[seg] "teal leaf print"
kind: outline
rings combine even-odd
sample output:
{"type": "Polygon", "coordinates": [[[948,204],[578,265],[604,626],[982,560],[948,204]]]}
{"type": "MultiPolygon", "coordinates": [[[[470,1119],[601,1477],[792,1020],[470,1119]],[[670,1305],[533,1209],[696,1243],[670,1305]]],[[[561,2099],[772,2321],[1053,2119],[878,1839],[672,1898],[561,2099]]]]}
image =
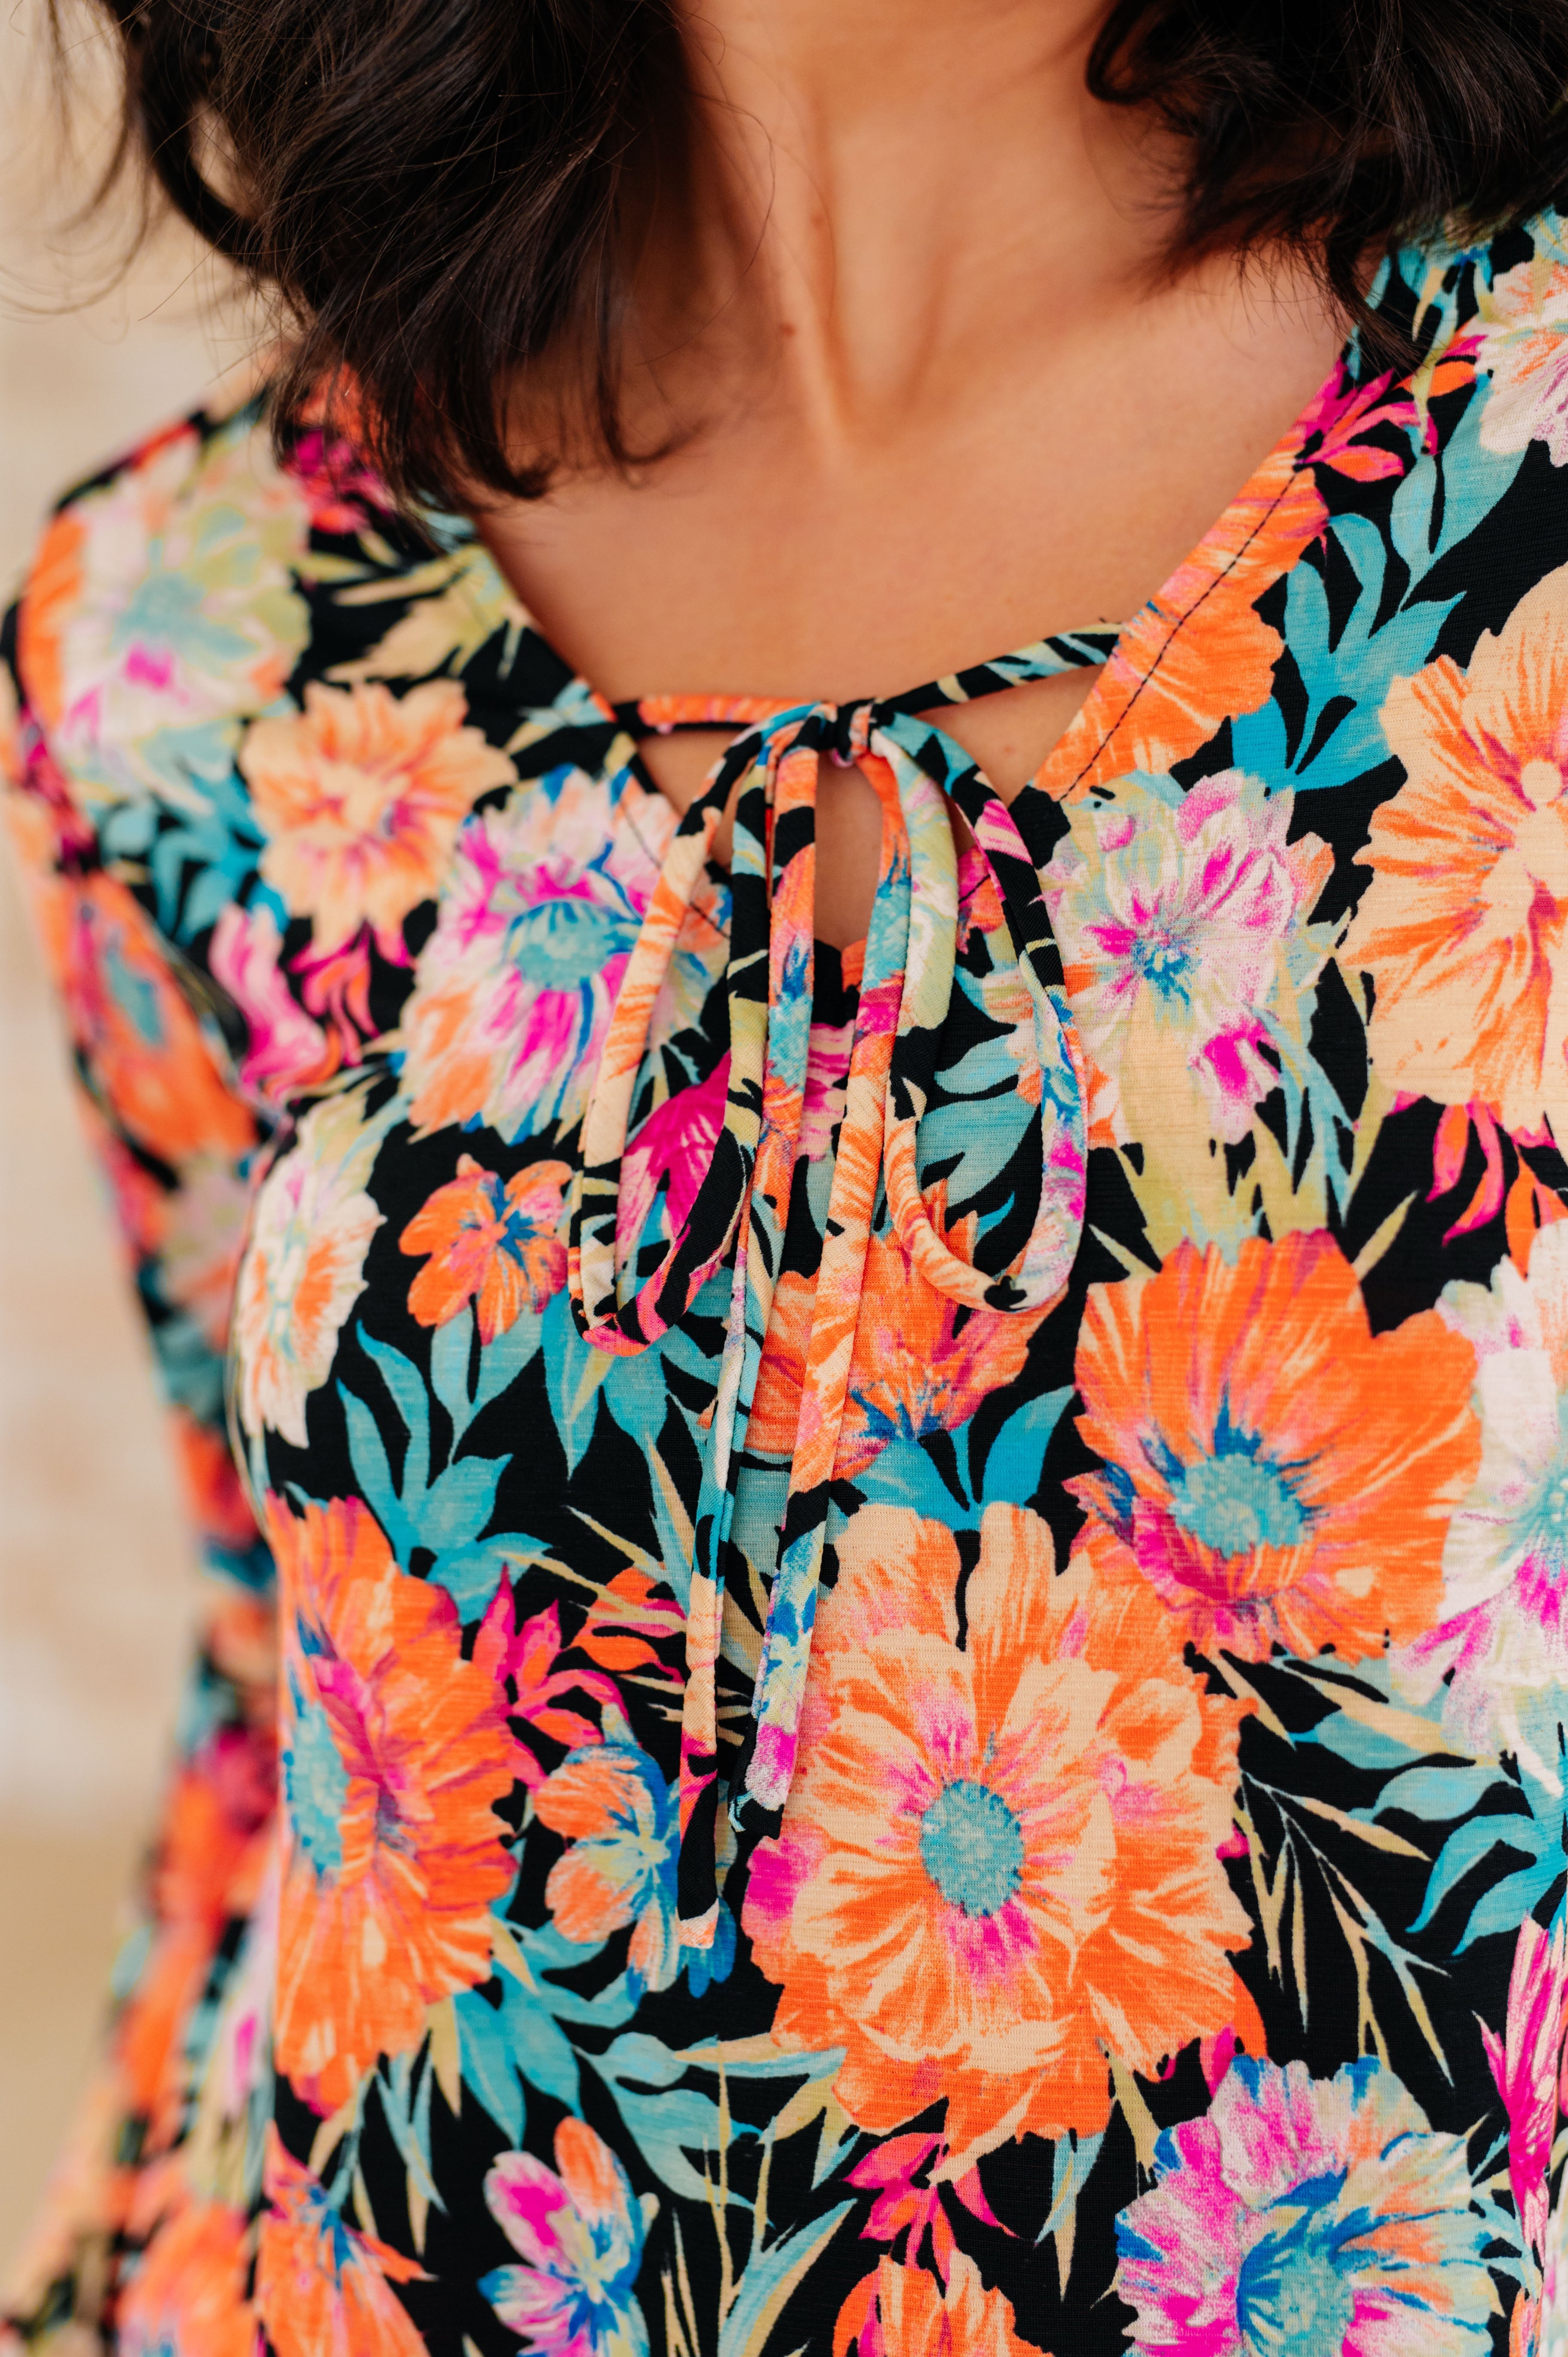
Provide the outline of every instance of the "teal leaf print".
{"type": "Polygon", "coordinates": [[[1304,560],[1288,577],[1283,633],[1305,697],[1305,712],[1294,749],[1288,759],[1283,718],[1276,701],[1232,723],[1233,759],[1238,768],[1276,779],[1285,769],[1299,790],[1327,790],[1346,784],[1391,758],[1380,717],[1391,685],[1425,663],[1443,620],[1457,598],[1403,608],[1380,620],[1388,554],[1380,533],[1369,517],[1342,517],[1326,537],[1326,568],[1304,560]],[[1335,632],[1327,573],[1359,585],[1349,614],[1335,632]]]}
{"type": "MultiPolygon", "coordinates": [[[[726,2143],[758,2133],[748,2126],[725,2119],[717,2104],[701,2091],[678,2085],[688,2067],[688,2058],[647,2033],[628,2033],[617,2038],[604,2056],[587,2058],[615,2100],[633,2147],[672,2194],[704,2203],[719,2198],[714,2175],[700,2175],[686,2156],[690,2151],[718,2156],[726,2143]]],[[[737,2203],[744,2197],[732,2188],[727,2199],[737,2203]]]]}
{"type": "Polygon", "coordinates": [[[1406,603],[1433,567],[1464,542],[1509,490],[1522,462],[1524,450],[1498,454],[1484,447],[1478,432],[1485,407],[1485,396],[1472,397],[1458,425],[1439,457],[1425,456],[1401,483],[1391,508],[1390,527],[1394,547],[1410,570],[1412,581],[1406,603]]]}
{"type": "Polygon", "coordinates": [[[1041,1486],[1045,1457],[1058,1424],[1077,1394],[1069,1384],[1057,1389],[1017,1409],[989,1432],[985,1428],[991,1422],[983,1410],[971,1419],[964,1434],[970,1486],[976,1500],[986,1504],[998,1501],[1027,1506],[1041,1486]]]}
{"type": "Polygon", "coordinates": [[[1481,1938],[1516,1930],[1563,1874],[1565,1864],[1564,1732],[1543,1693],[1524,1726],[1525,1741],[1518,1759],[1439,1762],[1434,1756],[1448,1746],[1436,1722],[1445,1696],[1441,1686],[1422,1713],[1389,1708],[1380,1720],[1377,1705],[1365,1718],[1334,1712],[1306,1737],[1363,1769],[1391,1770],[1374,1803],[1352,1814],[1380,1824],[1402,1814],[1425,1824],[1452,1825],[1437,1854],[1412,1934],[1423,1932],[1478,1866],[1491,1864],[1495,1879],[1477,1901],[1455,1946],[1459,1953],[1481,1938]],[[1415,1759],[1411,1752],[1424,1717],[1433,1725],[1433,1750],[1415,1759]],[[1510,1852],[1520,1863],[1509,1871],[1502,1868],[1510,1852]]]}
{"type": "MultiPolygon", "coordinates": [[[[1521,1769],[1520,1782],[1529,1808],[1475,1816],[1455,1827],[1435,1863],[1423,1910],[1413,1929],[1423,1930],[1477,1865],[1493,1863],[1506,1853],[1517,1853],[1522,1863],[1480,1895],[1455,1945],[1460,1953],[1477,1940],[1501,1932],[1514,1932],[1564,1873],[1564,1796],[1560,1781],[1555,1789],[1521,1769]]],[[[1501,1782],[1493,1788],[1501,1799],[1520,1788],[1501,1782]]],[[[1389,1805],[1397,1806],[1397,1794],[1390,1793],[1389,1805]]]]}
{"type": "Polygon", "coordinates": [[[734,2302],[720,2329],[717,2357],[753,2357],[766,2346],[772,2326],[789,2298],[854,2206],[846,2201],[756,2251],[740,2278],[734,2302]]]}
{"type": "Polygon", "coordinates": [[[464,1621],[481,1615],[495,1594],[505,1561],[537,1557],[539,1543],[527,1534],[504,1533],[480,1538],[494,1512],[497,1487],[510,1458],[459,1458],[430,1477],[431,1446],[428,1394],[414,1367],[400,1352],[360,1333],[361,1344],[382,1375],[403,1422],[406,1442],[402,1485],[395,1483],[381,1429],[370,1406],[340,1382],[337,1386],[348,1426],[350,1459],[357,1482],[400,1562],[407,1566],[421,1548],[434,1556],[428,1577],[448,1588],[464,1621]]]}
{"type": "Polygon", "coordinates": [[[525,1309],[488,1345],[479,1344],[477,1383],[470,1393],[469,1374],[474,1351],[475,1314],[471,1303],[457,1316],[434,1329],[431,1349],[431,1387],[453,1422],[455,1448],[476,1416],[513,1383],[540,1346],[542,1322],[539,1312],[525,1309]]]}
{"type": "Polygon", "coordinates": [[[431,2092],[435,2080],[427,2041],[416,2056],[404,2054],[390,2059],[373,2083],[385,2122],[417,2191],[436,2207],[446,2208],[433,2173],[430,2126],[431,2092]]]}
{"type": "Polygon", "coordinates": [[[481,1988],[459,1991],[454,1998],[462,2079],[515,2145],[521,2137],[527,2112],[522,2082],[575,2114],[581,2111],[579,2056],[561,2026],[564,2020],[613,2030],[631,2016],[636,2002],[620,1975],[595,1997],[585,1997],[549,1980],[548,1972],[583,1966],[600,1952],[595,1944],[567,1942],[549,1925],[536,1929],[505,1923],[497,1932],[497,1976],[481,1988]]]}

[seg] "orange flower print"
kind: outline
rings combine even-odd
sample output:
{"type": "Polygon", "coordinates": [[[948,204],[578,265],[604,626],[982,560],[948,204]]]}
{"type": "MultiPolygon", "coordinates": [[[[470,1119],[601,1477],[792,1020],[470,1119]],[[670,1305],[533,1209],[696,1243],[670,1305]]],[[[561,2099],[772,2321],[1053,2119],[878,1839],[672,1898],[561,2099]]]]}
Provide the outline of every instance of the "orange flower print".
{"type": "Polygon", "coordinates": [[[1017,2335],[1012,2305],[999,2290],[986,2290],[974,2261],[960,2252],[950,2259],[945,2283],[920,2268],[883,2260],[875,2273],[854,2287],[841,2309],[834,2330],[833,2357],[1022,2357],[1037,2347],[1017,2335]]]}
{"type": "Polygon", "coordinates": [[[672,1982],[681,1964],[675,1877],[678,1828],[676,1796],[652,1759],[623,1734],[574,1751],[533,1793],[539,1821],[568,1839],[569,1847],[551,1869],[544,1894],[557,1929],[567,1940],[599,1943],[617,1931],[632,1926],[627,1962],[636,1986],[661,1989],[672,1982]]]}
{"type": "Polygon", "coordinates": [[[437,1189],[403,1232],[400,1247],[405,1254],[431,1255],[410,1286],[409,1305],[413,1317],[426,1326],[446,1324],[473,1299],[481,1340],[486,1346],[511,1327],[524,1309],[537,1313],[566,1281],[566,1246],[560,1233],[564,1191],[571,1174],[566,1165],[554,1160],[533,1164],[504,1181],[466,1154],[459,1158],[456,1178],[437,1189]]]}
{"type": "Polygon", "coordinates": [[[1509,1132],[1538,1132],[1546,1121],[1560,1142],[1568,1140],[1568,968],[1563,945],[1568,892],[1568,567],[1550,575],[1517,604],[1501,635],[1482,634],[1466,672],[1445,656],[1391,688],[1381,716],[1391,751],[1404,764],[1408,782],[1376,812],[1359,864],[1372,870],[1340,961],[1369,977],[1374,996],[1368,1037],[1375,1067],[1391,1089],[1446,1104],[1485,1103],[1509,1132]]]}
{"type": "Polygon", "coordinates": [[[299,1448],[306,1445],[306,1398],[327,1380],[338,1333],[363,1288],[363,1265],[371,1239],[384,1217],[365,1189],[380,1141],[380,1128],[361,1124],[356,1099],[345,1095],[315,1106],[301,1123],[296,1144],[269,1173],[259,1192],[236,1291],[234,1329],[241,1425],[253,1437],[269,1426],[299,1448]]]}
{"type": "Polygon", "coordinates": [[[209,1154],[233,1158],[254,1145],[256,1134],[252,1116],[231,1092],[197,1016],[172,979],[170,962],[146,913],[125,886],[102,871],[74,879],[46,908],[46,944],[61,987],[74,1039],[94,1075],[109,1110],[132,1139],[168,1161],[209,1154]]]}
{"type": "Polygon", "coordinates": [[[1218,1852],[1230,1836],[1239,1706],[1209,1694],[1184,1665],[1177,1630],[1146,1588],[1100,1592],[1081,1559],[1057,1577],[1049,1527],[1032,1512],[997,1504],[983,1514],[961,1647],[956,1602],[961,1559],[951,1532],[904,1508],[864,1505],[839,1543],[840,1578],[820,1604],[797,1771],[781,1836],[758,1846],[744,1917],[761,1970],[781,1986],[772,2036],[788,2051],[844,2049],[834,2093],[856,2126],[885,2133],[945,2097],[947,2142],[968,2160],[1014,2136],[1097,2131],[1109,2118],[1108,2055],[1147,2073],[1187,2043],[1252,2017],[1227,1957],[1249,1934],[1218,1852]]]}
{"type": "Polygon", "coordinates": [[[244,2211],[216,2201],[188,2200],[159,2226],[119,2304],[115,2320],[115,2348],[122,2357],[253,2357],[256,2340],[255,2317],[246,2296],[250,2255],[248,2222],[244,2211]]]}
{"type": "Polygon", "coordinates": [[[17,615],[18,665],[30,702],[47,728],[57,730],[65,716],[66,701],[62,636],[80,598],[89,536],[81,515],[66,507],[50,519],[33,554],[24,597],[17,615]]]}
{"type": "Polygon", "coordinates": [[[1100,1582],[1147,1582],[1198,1651],[1262,1660],[1275,1644],[1305,1656],[1330,1648],[1350,1663],[1428,1630],[1441,1608],[1443,1554],[1452,1512],[1471,1484],[1479,1458],[1479,1430],[1470,1405],[1476,1352],[1435,1311],[1374,1337],[1354,1273],[1326,1233],[1244,1242],[1232,1266],[1219,1250],[1182,1243],[1157,1273],[1090,1288],[1075,1371],[1085,1410],[1078,1428],[1106,1465],[1069,1485],[1091,1515],[1082,1543],[1100,1582]]]}
{"type": "MultiPolygon", "coordinates": [[[[1069,783],[1075,794],[1133,772],[1165,773],[1213,736],[1216,713],[1237,716],[1255,711],[1269,694],[1283,641],[1254,610],[1263,593],[1323,532],[1327,516],[1309,468],[1297,470],[1295,450],[1282,446],[1259,468],[1248,486],[1174,576],[1122,632],[1105,671],[1115,721],[1072,762],[1069,783]]],[[[1075,725],[1063,740],[1064,760],[1070,761],[1085,733],[1075,725]]],[[[1103,707],[1099,692],[1083,721],[1087,730],[1103,707]]]]}
{"type": "Polygon", "coordinates": [[[816,1290],[816,1279],[797,1270],[785,1269],[776,1284],[766,1344],[759,1364],[752,1409],[746,1429],[746,1446],[751,1450],[787,1458],[794,1451],[816,1290]]]}
{"type": "Polygon", "coordinates": [[[494,1805],[512,1790],[514,1775],[503,1692],[463,1655],[456,1609],[445,1590],[401,1572],[371,1515],[355,1500],[307,1504],[302,1519],[273,1497],[265,1518],[278,1564],[285,1671],[282,1718],[284,1853],[276,2031],[277,2061],[298,2092],[325,2113],[340,2104],[378,2055],[408,2051],[420,2042],[429,2005],[486,1978],[490,1969],[490,1906],[512,1878],[512,1862],[494,1805]]]}
{"type": "MultiPolygon", "coordinates": [[[[1047,1312],[1015,1314],[962,1305],[938,1292],[912,1264],[896,1232],[871,1239],[855,1329],[849,1392],[835,1458],[835,1471],[852,1480],[869,1467],[892,1439],[959,1429],[993,1389],[1014,1383],[1022,1371],[1032,1336],[1047,1312]]],[[[815,1288],[814,1281],[787,1270],[776,1289],[774,1323],[760,1368],[746,1443],[752,1448],[788,1456],[794,1448],[815,1288]]],[[[933,1224],[959,1257],[972,1262],[978,1219],[970,1213],[949,1229],[945,1218],[945,1190],[939,1189],[932,1199],[933,1224]]]]}
{"type": "Polygon", "coordinates": [[[261,2220],[255,2295],[257,2312],[276,2357],[425,2357],[426,2344],[391,2285],[426,2278],[423,2268],[374,2236],[351,2226],[312,2173],[286,2153],[274,2127],[268,2130],[263,2187],[272,2209],[261,2220]]]}
{"type": "Polygon", "coordinates": [[[397,697],[381,683],[359,683],[344,691],[310,682],[303,713],[259,718],[244,738],[237,757],[267,839],[261,871],[294,914],[310,917],[317,952],[340,948],[368,921],[384,955],[403,962],[403,921],[439,885],[461,822],[478,795],[515,780],[513,763],[465,720],[467,700],[456,682],[436,679],[397,697]]]}

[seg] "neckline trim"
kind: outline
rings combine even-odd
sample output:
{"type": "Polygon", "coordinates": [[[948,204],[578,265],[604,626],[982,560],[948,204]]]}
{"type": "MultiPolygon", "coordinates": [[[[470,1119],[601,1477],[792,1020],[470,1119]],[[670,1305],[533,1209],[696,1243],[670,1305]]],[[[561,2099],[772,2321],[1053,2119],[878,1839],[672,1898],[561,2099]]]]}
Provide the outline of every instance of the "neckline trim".
{"type": "MultiPolygon", "coordinates": [[[[1090,663],[1100,665],[1100,676],[1071,719],[1014,795],[1002,798],[1011,808],[1036,791],[1057,802],[1066,800],[1104,757],[1181,634],[1218,587],[1240,565],[1291,487],[1299,454],[1353,371],[1360,340],[1359,327],[1348,334],[1325,378],[1221,509],[1215,521],[1128,622],[1116,629],[1100,627],[1053,633],[1024,650],[955,672],[896,697],[858,699],[878,710],[911,715],[972,699],[963,683],[977,674],[995,674],[1045,649],[1095,648],[1013,678],[998,678],[983,694],[1090,663]]],[[[657,727],[628,726],[626,716],[664,706],[693,713],[704,706],[715,716],[677,724],[736,730],[802,707],[802,699],[722,694],[646,696],[618,705],[561,654],[524,605],[470,514],[425,519],[446,543],[467,545],[488,579],[486,586],[510,625],[528,631],[562,673],[564,684],[558,701],[583,700],[625,737],[657,732],[657,727]]],[[[1370,301],[1379,309],[1395,274],[1392,255],[1382,264],[1370,301]]],[[[944,741],[950,761],[979,767],[935,722],[926,724],[944,741]]],[[[667,802],[656,783],[642,786],[667,802]]]]}
{"type": "MultiPolygon", "coordinates": [[[[985,662],[968,666],[891,696],[862,696],[811,707],[850,713],[865,710],[878,716],[913,716],[972,702],[1042,680],[1103,665],[1110,658],[1126,626],[1095,627],[1049,634],[985,662]]],[[[630,736],[642,737],[684,730],[734,730],[771,721],[788,711],[803,709],[800,698],[771,698],[723,693],[691,695],[659,694],[627,700],[613,706],[616,718],[630,736]]]]}

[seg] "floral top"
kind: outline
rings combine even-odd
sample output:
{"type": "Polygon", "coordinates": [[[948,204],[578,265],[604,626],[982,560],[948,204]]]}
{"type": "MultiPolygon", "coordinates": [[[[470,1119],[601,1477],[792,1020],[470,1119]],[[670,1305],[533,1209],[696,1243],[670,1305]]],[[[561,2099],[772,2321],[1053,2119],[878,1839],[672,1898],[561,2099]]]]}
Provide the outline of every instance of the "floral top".
{"type": "Polygon", "coordinates": [[[356,451],[313,430],[280,473],[253,406],[176,425],[61,503],[8,630],[10,803],[205,1540],[209,1607],[103,2066],[16,2296],[14,2346],[78,2348],[84,2322],[124,2357],[1538,2357],[1568,2345],[1559,2117],[1568,1994],[1568,242],[1553,217],[1480,249],[1402,254],[1376,296],[1424,357],[1404,382],[1372,374],[1355,349],[1188,560],[1123,630],[1070,635],[885,702],[789,708],[734,696],[612,706],[552,653],[463,523],[400,522],[356,451]],[[1005,808],[931,712],[1077,662],[1101,676],[1035,782],[1005,808]],[[860,764],[883,806],[881,876],[861,952],[813,946],[813,790],[822,756],[860,764]],[[715,730],[714,782],[683,822],[650,787],[638,742],[673,726],[715,730]],[[733,796],[731,871],[709,856],[733,796]]]}

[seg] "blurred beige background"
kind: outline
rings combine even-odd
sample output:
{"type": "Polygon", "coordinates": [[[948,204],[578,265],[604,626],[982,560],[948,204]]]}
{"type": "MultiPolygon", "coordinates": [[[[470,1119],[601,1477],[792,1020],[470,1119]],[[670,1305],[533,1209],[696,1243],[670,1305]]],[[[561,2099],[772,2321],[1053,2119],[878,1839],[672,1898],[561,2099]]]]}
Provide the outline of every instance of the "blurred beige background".
{"type": "MultiPolygon", "coordinates": [[[[4,2267],[42,2182],[95,2037],[118,1908],[156,1790],[189,1611],[189,1565],[140,1329],[70,1096],[62,1033],[36,956],[6,845],[0,844],[0,2270],[4,2267]]],[[[0,607],[8,601],[50,497],[166,416],[190,405],[245,350],[238,315],[222,307],[215,272],[178,235],[164,233],[108,295],[105,242],[61,228],[85,182],[85,160],[63,155],[48,114],[41,6],[26,0],[0,13],[0,607]]],[[[76,52],[84,87],[76,118],[88,152],[102,117],[102,73],[86,39],[76,52]]],[[[124,231],[130,210],[124,202],[108,228],[124,231]]]]}

